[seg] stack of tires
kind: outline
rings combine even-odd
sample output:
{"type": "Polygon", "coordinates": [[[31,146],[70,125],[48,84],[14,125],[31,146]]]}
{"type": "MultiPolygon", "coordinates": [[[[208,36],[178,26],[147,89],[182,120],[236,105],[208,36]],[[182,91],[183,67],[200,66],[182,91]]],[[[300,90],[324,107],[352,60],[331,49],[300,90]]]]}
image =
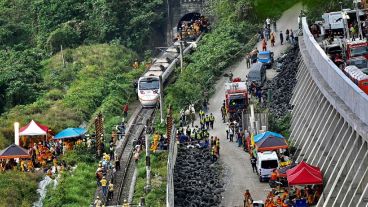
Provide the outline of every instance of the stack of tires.
{"type": "Polygon", "coordinates": [[[210,154],[209,149],[188,148],[184,145],[180,145],[178,148],[178,154],[174,171],[174,182],[175,202],[175,206],[181,207],[212,206],[219,206],[221,199],[221,194],[223,191],[223,183],[222,183],[220,166],[217,162],[213,163],[210,158],[210,154]]]}
{"type": "Polygon", "coordinates": [[[267,90],[271,90],[271,93],[263,93],[264,100],[268,100],[267,98],[267,94],[271,94],[270,103],[268,103],[270,111],[275,117],[275,118],[279,118],[283,116],[292,109],[290,102],[292,95],[293,90],[297,82],[296,78],[296,74],[297,74],[300,61],[300,55],[298,47],[292,47],[287,51],[287,55],[283,58],[283,62],[281,66],[281,71],[274,79],[266,81],[264,88],[263,86],[264,91],[267,90]]]}

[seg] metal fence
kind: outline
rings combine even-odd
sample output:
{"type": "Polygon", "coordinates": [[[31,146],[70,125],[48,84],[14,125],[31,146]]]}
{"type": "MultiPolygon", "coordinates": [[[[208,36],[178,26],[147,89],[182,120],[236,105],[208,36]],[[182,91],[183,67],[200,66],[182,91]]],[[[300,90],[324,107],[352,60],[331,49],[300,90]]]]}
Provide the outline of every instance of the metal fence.
{"type": "MultiPolygon", "coordinates": [[[[343,112],[344,109],[336,104],[336,100],[332,100],[332,98],[339,98],[343,100],[346,105],[360,120],[366,124],[368,124],[368,112],[367,108],[368,104],[368,96],[355,85],[328,57],[323,50],[316,41],[309,29],[308,24],[305,17],[303,20],[303,38],[306,49],[311,58],[311,61],[314,63],[315,67],[308,69],[311,71],[315,70],[321,75],[324,80],[333,91],[338,97],[328,98],[333,95],[328,95],[325,93],[329,93],[328,88],[321,91],[326,97],[333,106],[343,115],[345,119],[350,119],[348,114],[343,112]]],[[[319,88],[323,87],[321,82],[316,78],[313,79],[319,87],[319,88]]]]}
{"type": "Polygon", "coordinates": [[[174,207],[174,170],[177,154],[176,132],[176,128],[174,127],[173,126],[170,140],[169,151],[167,169],[167,179],[166,198],[166,206],[169,207],[174,207]]]}

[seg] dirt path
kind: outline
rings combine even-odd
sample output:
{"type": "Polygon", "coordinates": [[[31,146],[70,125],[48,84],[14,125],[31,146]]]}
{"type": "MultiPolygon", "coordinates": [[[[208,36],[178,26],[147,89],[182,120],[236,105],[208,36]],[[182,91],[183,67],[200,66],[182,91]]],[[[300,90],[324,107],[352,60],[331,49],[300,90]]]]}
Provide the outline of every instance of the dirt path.
{"type": "MultiPolygon", "coordinates": [[[[225,190],[222,201],[221,206],[230,207],[239,206],[243,206],[243,192],[249,188],[254,200],[264,200],[267,192],[270,189],[268,183],[260,183],[256,174],[252,172],[249,160],[249,155],[246,153],[234,143],[227,142],[225,129],[226,125],[222,123],[221,118],[220,108],[224,99],[224,85],[228,78],[222,77],[215,86],[216,92],[210,99],[209,104],[210,102],[208,113],[213,113],[216,120],[214,130],[210,130],[210,134],[220,138],[220,160],[223,164],[225,169],[225,190]]],[[[286,29],[291,29],[296,30],[298,27],[297,22],[297,18],[302,7],[300,3],[285,12],[277,23],[277,30],[280,31],[280,28],[284,34],[286,29]]],[[[243,60],[230,67],[227,72],[233,71],[234,77],[240,77],[244,79],[248,72],[245,60],[243,60]]],[[[276,58],[290,45],[288,44],[280,45],[279,38],[279,33],[277,31],[275,47],[269,49],[274,52],[276,58]]],[[[267,71],[267,78],[273,78],[277,73],[272,69],[267,71]]],[[[260,51],[261,49],[259,43],[257,46],[260,51]]]]}

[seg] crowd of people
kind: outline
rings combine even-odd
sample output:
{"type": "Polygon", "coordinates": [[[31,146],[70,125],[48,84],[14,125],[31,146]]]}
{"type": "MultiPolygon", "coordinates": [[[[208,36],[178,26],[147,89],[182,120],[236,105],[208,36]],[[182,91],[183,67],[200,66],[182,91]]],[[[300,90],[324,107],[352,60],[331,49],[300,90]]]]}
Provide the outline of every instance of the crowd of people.
{"type": "Polygon", "coordinates": [[[265,201],[265,207],[292,207],[296,206],[297,201],[304,204],[309,206],[314,205],[317,203],[321,195],[322,191],[322,189],[320,185],[316,185],[314,186],[306,186],[303,188],[293,186],[289,188],[291,190],[285,189],[287,188],[281,189],[282,188],[274,189],[269,192],[265,201]]]}
{"type": "Polygon", "coordinates": [[[197,124],[195,127],[191,127],[188,125],[185,127],[180,127],[177,132],[177,141],[180,143],[189,143],[188,147],[195,147],[208,149],[210,150],[211,158],[212,162],[216,162],[220,154],[220,139],[216,136],[210,136],[209,131],[214,129],[214,125],[215,119],[214,115],[212,113],[208,114],[204,111],[206,110],[202,109],[198,112],[200,127],[197,124]]]}
{"type": "Polygon", "coordinates": [[[18,170],[22,172],[33,172],[36,170],[41,170],[47,175],[51,177],[61,172],[65,169],[69,167],[66,162],[61,159],[63,154],[67,151],[81,146],[87,146],[90,141],[81,138],[75,139],[60,140],[50,139],[45,140],[44,138],[34,137],[22,137],[20,140],[20,146],[21,146],[28,150],[28,154],[30,155],[30,158],[20,158],[18,162],[14,159],[6,159],[0,160],[0,172],[7,170],[18,170]]]}
{"type": "Polygon", "coordinates": [[[208,20],[205,16],[200,16],[199,18],[194,20],[192,19],[189,21],[182,21],[178,24],[182,25],[178,28],[178,33],[174,40],[174,41],[187,39],[192,40],[194,40],[202,33],[208,32],[210,24],[208,20]]]}

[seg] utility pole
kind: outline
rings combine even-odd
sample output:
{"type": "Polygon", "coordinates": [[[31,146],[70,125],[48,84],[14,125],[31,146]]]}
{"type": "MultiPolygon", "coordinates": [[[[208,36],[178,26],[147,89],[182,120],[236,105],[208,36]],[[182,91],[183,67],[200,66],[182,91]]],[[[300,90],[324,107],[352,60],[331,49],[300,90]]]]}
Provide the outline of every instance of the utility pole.
{"type": "Polygon", "coordinates": [[[160,92],[160,113],[161,123],[165,122],[164,121],[163,116],[164,98],[163,83],[162,79],[162,75],[159,76],[160,92]]]}
{"type": "Polygon", "coordinates": [[[181,72],[183,72],[183,42],[184,41],[180,40],[180,64],[181,72]]]}
{"type": "Polygon", "coordinates": [[[146,125],[145,130],[145,136],[146,154],[146,182],[145,191],[148,192],[150,191],[151,187],[151,179],[150,175],[151,171],[150,162],[150,146],[148,130],[149,132],[150,130],[148,125],[146,125]]]}

